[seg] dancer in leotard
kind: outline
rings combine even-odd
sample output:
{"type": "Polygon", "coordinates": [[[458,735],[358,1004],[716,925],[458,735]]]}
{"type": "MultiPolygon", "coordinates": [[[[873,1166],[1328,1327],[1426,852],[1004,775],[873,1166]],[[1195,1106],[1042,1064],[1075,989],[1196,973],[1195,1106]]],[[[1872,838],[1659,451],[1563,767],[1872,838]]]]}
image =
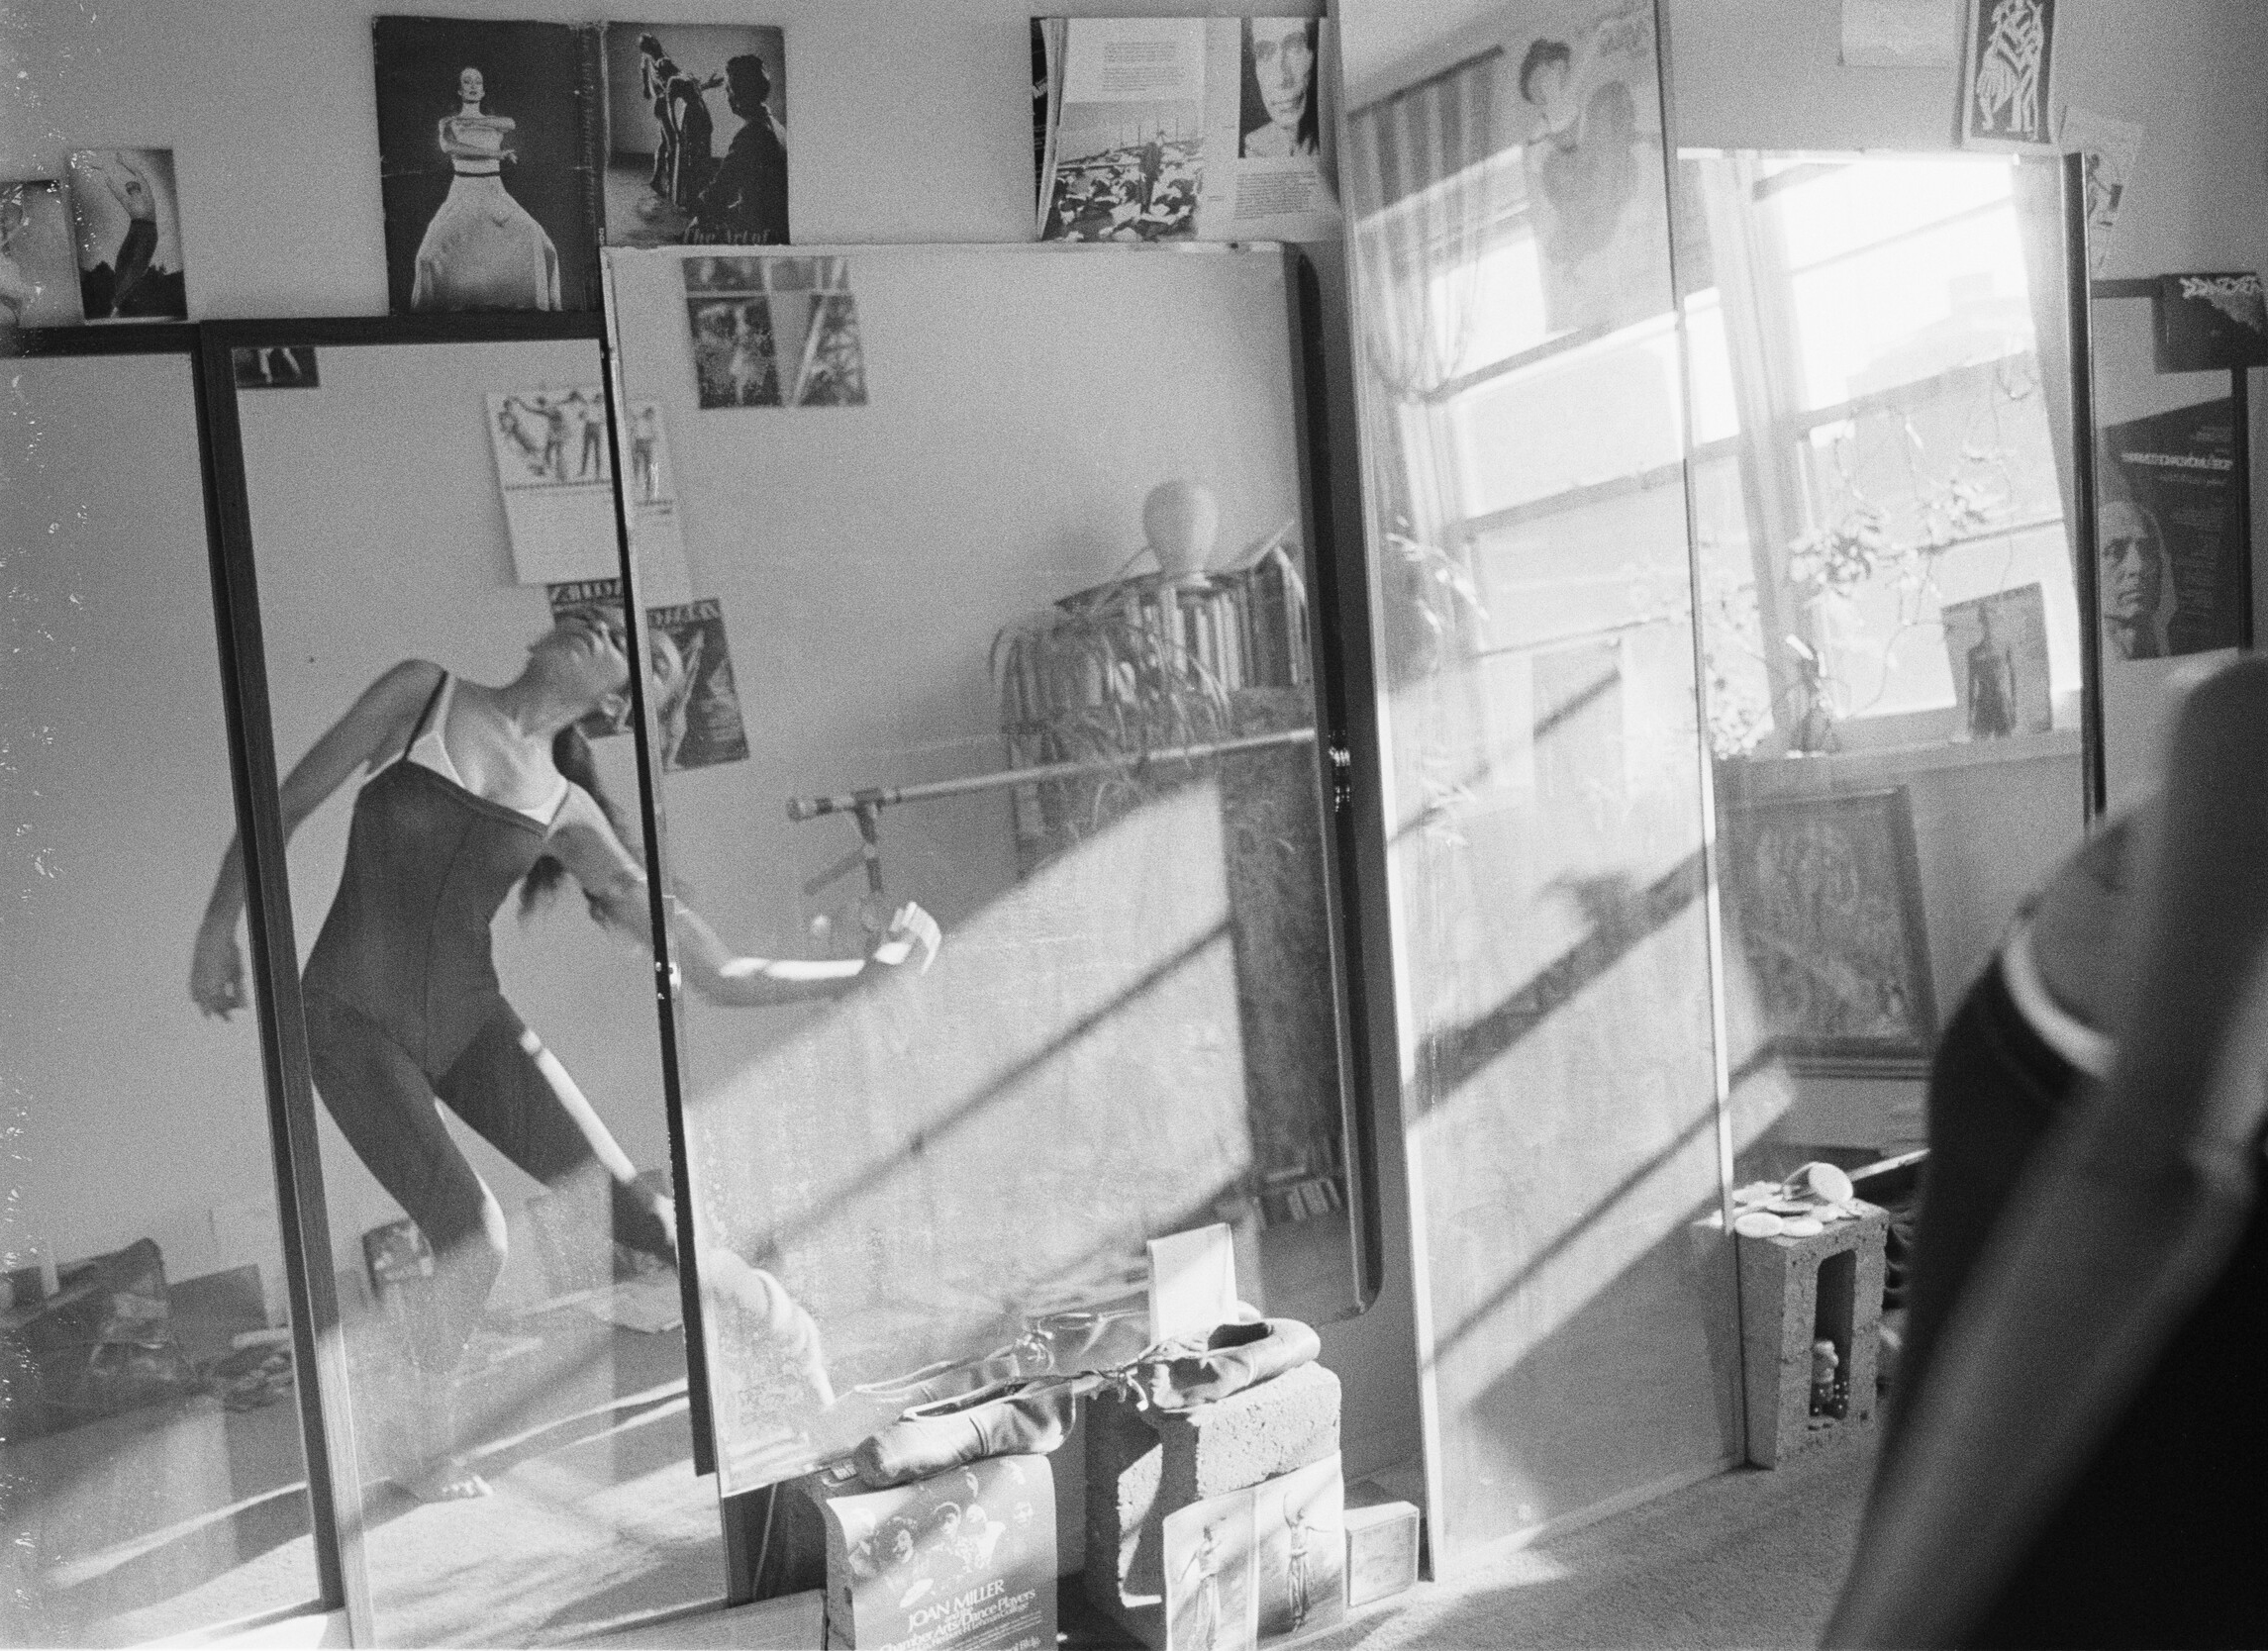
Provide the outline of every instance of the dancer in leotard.
{"type": "MultiPolygon", "coordinates": [[[[317,1092],[363,1163],[419,1225],[438,1261],[434,1287],[413,1333],[426,1413],[446,1418],[448,1390],[506,1255],[503,1210],[449,1136],[435,1104],[437,1097],[516,1164],[549,1187],[598,1168],[608,1175],[617,1240],[674,1261],[674,1210],[640,1186],[633,1166],[568,1073],[505,1000],[491,959],[490,923],[515,885],[528,912],[567,877],[579,884],[596,920],[641,942],[649,936],[646,879],[595,775],[587,736],[628,715],[629,668],[621,623],[603,611],[570,612],[534,645],[519,676],[499,688],[456,678],[432,662],[408,659],[380,676],[296,765],[279,792],[286,837],[360,767],[371,775],[356,792],[342,881],[302,977],[310,1056],[317,1092]]],[[[868,959],[801,962],[735,956],[694,911],[671,900],[673,935],[687,981],[710,1001],[739,1007],[782,1004],[840,993],[871,967],[925,967],[938,943],[936,923],[916,906],[904,906],[868,959]]],[[[246,895],[241,845],[230,845],[196,941],[190,993],[205,1014],[225,1018],[247,1001],[236,929],[246,895]]],[[[398,1479],[424,1501],[479,1496],[485,1488],[447,1437],[398,1479]]],[[[816,1332],[768,1279],[743,1266],[735,1273],[816,1364],[816,1332]]],[[[686,690],[685,668],[666,636],[653,636],[652,693],[664,710],[686,690]]]]}

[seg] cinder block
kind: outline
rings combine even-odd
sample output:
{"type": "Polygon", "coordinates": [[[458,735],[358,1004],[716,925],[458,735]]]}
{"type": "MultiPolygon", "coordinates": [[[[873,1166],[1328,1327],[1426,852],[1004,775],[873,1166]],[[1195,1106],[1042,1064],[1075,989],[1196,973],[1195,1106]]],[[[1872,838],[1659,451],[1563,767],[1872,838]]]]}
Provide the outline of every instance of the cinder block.
{"type": "Polygon", "coordinates": [[[1861,1203],[1859,1215],[1807,1237],[1736,1237],[1740,1283],[1748,1462],[1770,1468],[1844,1431],[1873,1424],[1888,1213],[1861,1203]],[[1847,1384],[1847,1411],[1842,1417],[1810,1414],[1812,1345],[1821,1337],[1834,1342],[1847,1384]]]}
{"type": "Polygon", "coordinates": [[[1151,1643],[1162,1644],[1163,1521],[1168,1514],[1199,1501],[1240,1490],[1327,1459],[1338,1450],[1340,1387],[1334,1374],[1312,1362],[1219,1402],[1183,1412],[1143,1411],[1129,1400],[1107,1391],[1090,1400],[1087,1413],[1085,1568],[1086,1591],[1095,1603],[1151,1643]]]}

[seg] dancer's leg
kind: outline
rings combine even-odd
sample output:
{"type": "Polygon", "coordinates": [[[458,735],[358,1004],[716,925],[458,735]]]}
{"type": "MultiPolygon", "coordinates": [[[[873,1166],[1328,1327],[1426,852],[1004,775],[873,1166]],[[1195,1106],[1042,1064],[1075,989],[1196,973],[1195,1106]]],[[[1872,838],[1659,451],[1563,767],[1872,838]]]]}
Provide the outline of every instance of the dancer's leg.
{"type": "Polygon", "coordinates": [[[410,1320],[420,1404],[441,1436],[423,1440],[422,1460],[401,1482],[424,1500],[448,1500],[485,1494],[486,1488],[458,1459],[447,1395],[507,1252],[503,1210],[448,1134],[426,1077],[413,1060],[372,1020],[323,993],[311,991],[305,997],[311,1065],[318,1094],[363,1164],[415,1221],[435,1255],[436,1273],[410,1320]]]}
{"type": "Polygon", "coordinates": [[[673,1213],[668,1200],[654,1196],[638,1183],[636,1168],[561,1063],[508,1007],[500,1007],[435,1086],[437,1093],[485,1139],[544,1186],[556,1189],[596,1169],[608,1178],[615,1239],[644,1253],[675,1263],[673,1213]]]}

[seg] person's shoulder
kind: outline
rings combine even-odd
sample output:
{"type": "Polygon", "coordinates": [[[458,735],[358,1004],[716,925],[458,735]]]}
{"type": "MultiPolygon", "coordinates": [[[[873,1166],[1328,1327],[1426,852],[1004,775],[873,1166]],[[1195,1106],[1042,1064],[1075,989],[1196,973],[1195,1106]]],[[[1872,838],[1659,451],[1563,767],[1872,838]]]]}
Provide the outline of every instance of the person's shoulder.
{"type": "Polygon", "coordinates": [[[373,690],[391,692],[432,692],[446,674],[445,668],[434,661],[420,657],[410,657],[399,661],[382,673],[373,684],[373,690]]]}

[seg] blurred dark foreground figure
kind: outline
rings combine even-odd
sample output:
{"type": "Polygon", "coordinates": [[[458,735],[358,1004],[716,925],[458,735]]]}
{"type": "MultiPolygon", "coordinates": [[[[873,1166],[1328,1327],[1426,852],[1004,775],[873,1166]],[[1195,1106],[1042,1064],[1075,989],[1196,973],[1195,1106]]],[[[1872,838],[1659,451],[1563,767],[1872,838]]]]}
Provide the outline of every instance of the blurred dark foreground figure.
{"type": "Polygon", "coordinates": [[[2126,819],[2104,826],[2034,900],[1948,1028],[1930,1083],[1930,1150],[1911,1287],[1909,1340],[1854,1566],[1825,1638],[1835,1646],[2268,1646],[2268,1418],[2258,1354],[2268,1326],[2268,1222],[2259,1200],[2268,1064],[2268,660],[2245,659],[2202,681],[2179,709],[2160,792],[2126,819]]]}

